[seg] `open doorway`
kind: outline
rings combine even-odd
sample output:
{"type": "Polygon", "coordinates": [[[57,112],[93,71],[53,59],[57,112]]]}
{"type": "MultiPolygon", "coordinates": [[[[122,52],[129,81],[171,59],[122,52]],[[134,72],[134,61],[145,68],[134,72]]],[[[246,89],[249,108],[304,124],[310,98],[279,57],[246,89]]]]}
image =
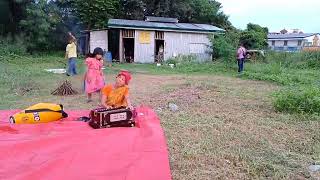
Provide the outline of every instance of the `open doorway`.
{"type": "Polygon", "coordinates": [[[163,62],[164,58],[164,40],[155,40],[155,56],[156,54],[155,61],[156,63],[160,63],[163,62]]]}
{"type": "Polygon", "coordinates": [[[110,29],[108,32],[108,49],[111,53],[112,57],[112,59],[118,61],[120,60],[119,55],[119,40],[120,30],[116,29],[110,29]]]}
{"type": "Polygon", "coordinates": [[[124,54],[124,58],[125,62],[130,63],[134,62],[134,38],[124,38],[123,40],[124,54]]]}
{"type": "Polygon", "coordinates": [[[132,63],[134,62],[134,57],[135,57],[134,53],[135,43],[135,31],[133,30],[128,29],[124,29],[123,31],[122,29],[122,59],[125,61],[123,62],[132,63]]]}
{"type": "Polygon", "coordinates": [[[156,31],[155,34],[155,62],[158,63],[162,63],[164,60],[165,48],[164,50],[165,45],[164,36],[164,32],[160,31],[156,31]]]}

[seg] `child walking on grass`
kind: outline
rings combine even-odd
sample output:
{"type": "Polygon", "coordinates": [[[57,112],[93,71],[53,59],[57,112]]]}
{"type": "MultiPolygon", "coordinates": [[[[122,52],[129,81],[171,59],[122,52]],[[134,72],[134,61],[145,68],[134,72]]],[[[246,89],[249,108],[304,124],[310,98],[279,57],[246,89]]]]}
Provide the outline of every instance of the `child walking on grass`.
{"type": "Polygon", "coordinates": [[[93,54],[89,54],[89,57],[86,58],[85,63],[87,66],[87,70],[84,77],[85,81],[85,91],[87,95],[87,103],[92,102],[92,94],[96,92],[100,94],[101,89],[105,86],[104,79],[104,74],[102,69],[103,65],[103,50],[98,47],[94,49],[93,54]]]}

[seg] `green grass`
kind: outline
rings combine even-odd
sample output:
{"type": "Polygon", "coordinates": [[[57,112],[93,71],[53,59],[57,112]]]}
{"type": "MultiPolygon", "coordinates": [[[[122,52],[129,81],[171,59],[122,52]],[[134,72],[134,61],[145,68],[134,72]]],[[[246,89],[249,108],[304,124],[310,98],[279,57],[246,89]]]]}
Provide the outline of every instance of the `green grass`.
{"type": "Polygon", "coordinates": [[[114,64],[113,67],[113,72],[115,72],[121,69],[125,69],[129,70],[134,73],[138,73],[159,74],[163,75],[168,74],[185,74],[183,75],[192,74],[223,74],[230,75],[232,74],[228,68],[227,70],[224,64],[219,62],[215,62],[215,63],[210,62],[208,63],[188,63],[177,65],[176,67],[172,68],[169,66],[165,64],[159,67],[158,67],[154,64],[114,64]]]}
{"type": "MultiPolygon", "coordinates": [[[[319,93],[315,85],[319,74],[315,68],[297,68],[297,64],[279,63],[273,60],[266,63],[245,63],[245,74],[240,78],[268,81],[279,84],[282,90],[274,97],[277,102],[274,106],[285,113],[276,113],[272,107],[271,98],[267,95],[279,86],[274,87],[271,83],[263,83],[255,81],[244,81],[237,78],[237,66],[235,62],[229,66],[220,61],[212,63],[183,63],[172,69],[166,65],[159,67],[153,64],[114,64],[113,69],[106,68],[105,73],[110,79],[121,69],[128,69],[147,82],[143,90],[143,82],[134,88],[139,93],[140,102],[147,103],[151,100],[155,108],[162,107],[162,112],[158,113],[165,131],[170,153],[170,162],[172,173],[174,179],[293,179],[297,177],[308,178],[312,177],[306,168],[314,162],[320,162],[320,151],[319,116],[315,114],[309,114],[301,109],[309,110],[318,108],[315,98],[319,93]],[[149,86],[155,76],[149,74],[160,75],[166,81],[173,81],[166,84],[153,88],[149,86]],[[180,111],[173,113],[164,106],[171,101],[179,105],[180,111]],[[296,114],[295,108],[305,102],[304,99],[308,99],[309,104],[304,104],[296,114]],[[175,78],[182,82],[177,84],[175,78]],[[288,102],[294,105],[288,107],[288,102]],[[145,78],[142,74],[147,74],[145,78]],[[314,89],[310,90],[311,85],[314,89]]],[[[45,68],[64,68],[66,63],[62,54],[58,55],[24,56],[12,56],[0,59],[0,82],[1,86],[0,91],[1,95],[0,109],[8,109],[25,108],[32,104],[44,101],[53,102],[61,102],[68,109],[83,109],[94,108],[84,102],[86,97],[82,94],[72,97],[59,97],[51,96],[50,92],[57,87],[58,83],[68,78],[79,91],[82,76],[72,77],[44,72],[45,68]]],[[[81,75],[85,70],[83,59],[79,58],[78,63],[78,69],[81,75]]]]}
{"type": "Polygon", "coordinates": [[[274,93],[274,106],[277,111],[293,113],[293,112],[313,114],[320,114],[320,88],[306,86],[304,87],[288,87],[276,93],[274,93]]]}
{"type": "MultiPolygon", "coordinates": [[[[274,105],[276,110],[291,113],[320,113],[319,93],[310,93],[311,89],[315,92],[319,92],[320,84],[320,66],[319,53],[312,54],[312,53],[291,54],[285,53],[271,53],[264,62],[252,63],[245,63],[245,71],[240,77],[244,79],[252,79],[273,82],[285,87],[288,87],[274,95],[274,105]],[[300,94],[305,94],[307,98],[300,94]]],[[[6,104],[12,102],[17,94],[38,95],[48,94],[48,91],[42,90],[49,84],[55,83],[64,79],[62,75],[56,75],[45,72],[44,69],[49,68],[66,68],[66,60],[62,59],[63,55],[60,52],[59,56],[55,55],[37,55],[36,57],[12,55],[7,57],[0,56],[0,72],[3,76],[0,81],[3,86],[0,91],[0,93],[8,95],[0,105],[0,108],[4,108],[6,104]]],[[[165,64],[159,67],[154,64],[113,64],[113,67],[105,70],[105,74],[114,74],[123,69],[131,70],[131,73],[168,75],[181,74],[189,76],[204,75],[222,75],[226,76],[237,77],[237,68],[236,61],[228,64],[222,61],[202,63],[196,63],[191,60],[187,62],[183,62],[180,56],[177,62],[176,67],[172,68],[165,64]]],[[[85,71],[83,63],[83,58],[79,58],[78,63],[79,74],[85,71]]]]}
{"type": "Polygon", "coordinates": [[[242,77],[244,78],[260,80],[273,82],[283,86],[284,87],[281,91],[274,93],[274,106],[277,111],[284,112],[305,114],[303,113],[312,114],[320,114],[320,72],[320,53],[279,53],[273,54],[267,56],[267,63],[255,63],[246,64],[245,71],[242,77]]]}
{"type": "Polygon", "coordinates": [[[245,66],[245,71],[242,77],[244,78],[260,80],[274,82],[280,85],[308,85],[319,84],[320,86],[320,76],[319,69],[305,69],[285,67],[281,62],[271,62],[269,63],[259,63],[255,64],[251,63],[252,64],[246,63],[245,66]]]}
{"type": "MultiPolygon", "coordinates": [[[[245,71],[240,77],[244,79],[249,79],[273,82],[285,88],[279,92],[277,92],[273,95],[274,101],[274,106],[277,111],[290,113],[311,114],[320,114],[320,92],[320,66],[320,53],[270,53],[264,62],[252,63],[245,63],[245,71]]],[[[173,69],[166,65],[159,67],[152,64],[147,65],[143,64],[127,65],[128,64],[115,65],[116,69],[124,68],[136,72],[154,74],[181,74],[190,75],[209,74],[222,75],[234,77],[237,76],[236,69],[237,71],[236,62],[229,64],[227,64],[221,61],[204,63],[187,62],[183,63],[180,58],[175,68],[173,69]]],[[[172,64],[175,60],[170,60],[172,64]]]]}

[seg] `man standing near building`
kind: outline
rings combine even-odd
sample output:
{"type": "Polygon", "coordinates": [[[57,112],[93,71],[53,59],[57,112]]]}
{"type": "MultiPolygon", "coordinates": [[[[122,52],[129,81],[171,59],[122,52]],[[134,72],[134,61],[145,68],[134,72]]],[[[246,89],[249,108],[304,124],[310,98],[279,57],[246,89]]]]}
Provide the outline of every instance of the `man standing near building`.
{"type": "Polygon", "coordinates": [[[244,67],[244,63],[247,51],[242,42],[240,45],[240,46],[237,51],[237,55],[238,67],[238,72],[240,73],[242,72],[244,67]]]}
{"type": "Polygon", "coordinates": [[[71,34],[73,33],[69,32],[69,43],[66,48],[66,52],[65,57],[68,61],[67,76],[74,75],[78,74],[77,73],[76,69],[76,65],[77,51],[76,38],[71,34]]]}

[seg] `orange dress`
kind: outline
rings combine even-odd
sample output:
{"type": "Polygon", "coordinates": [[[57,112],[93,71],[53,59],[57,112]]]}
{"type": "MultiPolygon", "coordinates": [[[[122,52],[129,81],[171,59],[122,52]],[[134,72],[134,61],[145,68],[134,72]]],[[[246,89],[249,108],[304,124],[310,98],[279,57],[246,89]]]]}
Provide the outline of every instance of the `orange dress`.
{"type": "Polygon", "coordinates": [[[127,97],[129,93],[129,89],[127,85],[121,87],[115,88],[114,87],[111,83],[110,85],[105,86],[102,90],[103,96],[104,94],[107,98],[106,99],[106,103],[108,106],[112,106],[113,108],[126,107],[128,106],[126,98],[127,97]]]}

